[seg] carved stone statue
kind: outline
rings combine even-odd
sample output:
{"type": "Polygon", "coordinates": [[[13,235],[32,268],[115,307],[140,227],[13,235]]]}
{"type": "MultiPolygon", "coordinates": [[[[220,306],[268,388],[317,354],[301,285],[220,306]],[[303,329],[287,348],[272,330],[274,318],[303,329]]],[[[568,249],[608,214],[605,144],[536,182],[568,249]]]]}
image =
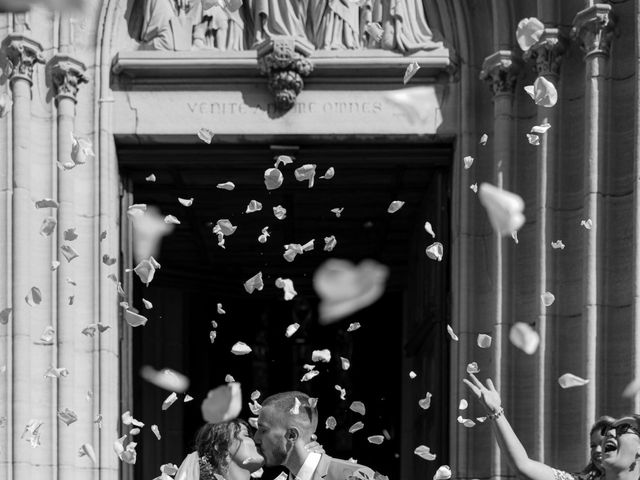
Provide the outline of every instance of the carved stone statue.
{"type": "Polygon", "coordinates": [[[397,50],[404,53],[409,53],[420,50],[428,50],[442,47],[442,43],[433,41],[433,34],[428,24],[422,0],[389,0],[388,11],[383,13],[385,17],[384,26],[383,48],[391,50],[397,50]]]}
{"type": "Polygon", "coordinates": [[[372,28],[366,28],[371,25],[378,25],[382,28],[383,20],[383,5],[382,0],[366,0],[362,6],[360,12],[360,21],[361,45],[365,48],[372,49],[381,48],[381,37],[375,36],[371,29],[372,28]]]}
{"type": "Polygon", "coordinates": [[[193,27],[201,22],[202,8],[200,1],[190,0],[144,0],[142,28],[140,38],[142,44],[140,48],[155,50],[190,50],[192,45],[193,27]]]}
{"type": "Polygon", "coordinates": [[[360,48],[360,9],[358,5],[348,0],[314,0],[310,6],[311,41],[317,49],[335,50],[360,48]]]}
{"type": "Polygon", "coordinates": [[[228,8],[217,5],[213,5],[202,13],[202,22],[194,28],[193,39],[194,48],[199,49],[207,49],[230,50],[237,51],[244,50],[244,20],[239,9],[231,12],[228,8]]]}
{"type": "Polygon", "coordinates": [[[247,3],[252,14],[254,22],[254,46],[272,38],[279,36],[284,36],[291,37],[308,43],[307,28],[309,1],[314,2],[318,0],[249,0],[247,3]]]}

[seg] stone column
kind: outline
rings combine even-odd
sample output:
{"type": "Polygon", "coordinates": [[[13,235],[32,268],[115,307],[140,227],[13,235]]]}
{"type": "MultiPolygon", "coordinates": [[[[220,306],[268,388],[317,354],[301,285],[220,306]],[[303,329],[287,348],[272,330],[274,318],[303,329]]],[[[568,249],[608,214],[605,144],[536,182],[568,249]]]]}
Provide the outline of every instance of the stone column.
{"type": "MultiPolygon", "coordinates": [[[[485,59],[480,78],[488,82],[493,93],[494,113],[493,158],[494,162],[493,181],[497,187],[507,189],[509,184],[510,164],[513,157],[513,103],[518,74],[520,70],[521,61],[512,50],[499,50],[485,59]]],[[[494,233],[493,265],[494,269],[493,281],[495,288],[495,316],[493,328],[492,357],[492,377],[498,391],[508,391],[503,384],[506,380],[508,363],[505,357],[508,346],[508,327],[511,320],[509,311],[510,289],[509,269],[512,263],[509,259],[511,246],[505,242],[514,242],[511,238],[504,238],[494,233]]],[[[492,450],[492,476],[502,476],[502,466],[500,450],[494,442],[492,450]]]]}
{"type": "Polygon", "coordinates": [[[7,384],[13,390],[2,399],[12,406],[9,415],[13,446],[13,456],[10,460],[13,464],[13,478],[29,478],[40,472],[46,477],[52,463],[52,446],[35,450],[19,436],[32,418],[48,423],[39,430],[51,427],[51,421],[56,422],[50,416],[49,398],[41,398],[34,394],[33,383],[43,381],[43,372],[32,371],[32,357],[39,353],[33,351],[31,316],[31,307],[25,302],[25,298],[32,286],[30,276],[31,260],[30,239],[37,230],[34,201],[31,197],[30,145],[32,141],[30,133],[31,111],[31,90],[34,67],[39,63],[44,63],[41,53],[43,48],[39,43],[21,34],[11,34],[4,40],[3,45],[7,57],[13,102],[12,120],[13,124],[13,194],[12,217],[13,222],[12,249],[12,299],[13,315],[11,319],[11,355],[7,367],[7,384]]]}
{"type": "MultiPolygon", "coordinates": [[[[547,323],[549,309],[539,300],[546,291],[554,291],[554,280],[549,252],[553,238],[552,212],[548,209],[552,203],[553,187],[552,181],[555,168],[556,147],[558,131],[557,118],[557,109],[538,106],[537,124],[549,123],[552,127],[546,134],[540,135],[540,143],[537,152],[536,231],[536,248],[537,278],[536,295],[538,306],[537,327],[541,340],[536,357],[536,387],[537,400],[535,404],[535,457],[544,462],[545,454],[545,445],[549,445],[547,428],[552,412],[547,410],[549,390],[548,386],[554,379],[550,378],[548,368],[551,353],[547,347],[553,344],[548,334],[547,323]]],[[[565,50],[565,40],[561,38],[557,28],[546,28],[539,41],[524,54],[524,59],[534,61],[537,74],[558,85],[560,61],[565,50]]]]}
{"type": "Polygon", "coordinates": [[[583,319],[585,324],[587,348],[586,355],[586,377],[591,380],[591,387],[586,389],[585,430],[595,417],[597,413],[598,355],[598,332],[600,292],[598,286],[601,263],[599,244],[600,234],[600,180],[602,170],[606,114],[606,101],[604,90],[610,44],[613,31],[612,7],[608,4],[595,4],[579,12],[573,20],[572,36],[580,45],[585,54],[585,117],[584,146],[584,192],[585,202],[583,210],[585,219],[590,218],[593,223],[592,229],[585,232],[583,275],[583,319]]]}
{"type": "MultiPolygon", "coordinates": [[[[61,479],[73,474],[78,465],[87,465],[86,459],[80,460],[77,453],[79,446],[86,442],[91,442],[91,429],[93,417],[92,403],[85,400],[86,392],[92,388],[92,362],[91,354],[86,355],[81,346],[91,340],[81,336],[82,327],[93,321],[76,319],[75,311],[78,305],[71,304],[70,297],[75,296],[75,289],[66,279],[71,278],[82,284],[85,279],[79,280],[77,269],[77,259],[75,264],[61,259],[57,272],[57,314],[58,366],[74,365],[73,377],[66,382],[60,382],[57,397],[57,410],[68,408],[74,411],[78,416],[78,421],[71,430],[64,427],[58,429],[57,443],[58,455],[58,474],[61,479]]],[[[67,55],[57,55],[50,61],[51,75],[57,109],[57,161],[62,164],[67,164],[71,161],[72,143],[72,134],[74,130],[75,107],[79,85],[87,82],[84,64],[67,55]]],[[[58,248],[64,244],[73,245],[80,253],[81,257],[93,254],[93,249],[89,243],[89,251],[80,248],[78,243],[86,245],[94,239],[81,236],[77,242],[65,241],[64,234],[65,230],[77,227],[74,205],[77,200],[75,196],[75,170],[60,170],[58,177],[58,223],[57,230],[58,248]]]]}

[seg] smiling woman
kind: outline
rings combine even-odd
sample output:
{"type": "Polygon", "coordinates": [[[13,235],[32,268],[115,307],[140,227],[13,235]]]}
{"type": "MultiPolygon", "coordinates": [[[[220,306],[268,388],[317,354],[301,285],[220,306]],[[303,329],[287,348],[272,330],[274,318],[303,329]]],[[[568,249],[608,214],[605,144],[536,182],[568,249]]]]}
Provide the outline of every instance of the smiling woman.
{"type": "Polygon", "coordinates": [[[607,480],[630,480],[638,478],[638,472],[640,468],[640,415],[635,414],[622,417],[611,425],[610,427],[603,430],[604,440],[602,458],[602,465],[604,469],[607,480]]]}

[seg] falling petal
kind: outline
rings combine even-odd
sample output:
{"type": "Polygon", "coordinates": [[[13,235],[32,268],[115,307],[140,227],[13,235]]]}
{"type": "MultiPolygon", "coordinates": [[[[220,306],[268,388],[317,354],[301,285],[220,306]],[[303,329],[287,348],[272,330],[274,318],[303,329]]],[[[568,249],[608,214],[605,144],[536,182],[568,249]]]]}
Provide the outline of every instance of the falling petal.
{"type": "Polygon", "coordinates": [[[342,370],[348,370],[350,367],[350,363],[349,359],[342,357],[340,357],[341,365],[342,370]]]}
{"type": "Polygon", "coordinates": [[[53,260],[51,264],[51,271],[55,271],[60,266],[60,262],[56,260],[53,260]]]}
{"type": "Polygon", "coordinates": [[[274,190],[280,187],[283,183],[284,178],[282,172],[277,168],[270,168],[264,171],[264,182],[267,190],[274,190]]]}
{"type": "Polygon", "coordinates": [[[324,241],[325,243],[324,247],[324,251],[331,252],[332,252],[335,247],[337,243],[336,237],[332,235],[328,237],[324,237],[324,241]]]}
{"type": "Polygon", "coordinates": [[[415,75],[421,67],[420,66],[417,62],[412,62],[412,63],[408,65],[404,74],[403,83],[406,85],[415,75]]]}
{"type": "Polygon", "coordinates": [[[235,185],[233,182],[229,181],[223,183],[217,184],[216,188],[225,190],[230,191],[234,190],[235,189],[235,185]]]}
{"type": "Polygon", "coordinates": [[[353,434],[354,433],[364,428],[364,423],[360,421],[359,421],[355,423],[349,428],[348,432],[353,434]]]}
{"type": "Polygon", "coordinates": [[[468,428],[471,428],[475,426],[476,424],[473,420],[469,419],[466,419],[461,416],[458,416],[457,419],[458,423],[459,423],[468,428]]]}
{"type": "Polygon", "coordinates": [[[280,155],[276,157],[274,167],[278,168],[280,164],[284,165],[285,166],[290,164],[294,161],[293,157],[292,157],[288,155],[280,155]]]}
{"type": "Polygon", "coordinates": [[[143,366],[140,371],[140,376],[146,381],[160,388],[170,391],[180,393],[186,391],[189,385],[189,379],[184,375],[176,371],[169,369],[165,369],[158,371],[149,366],[143,366]]]}
{"type": "Polygon", "coordinates": [[[528,354],[531,355],[536,352],[540,342],[539,334],[528,324],[523,322],[517,322],[510,328],[509,339],[513,345],[528,354]]]}
{"type": "Polygon", "coordinates": [[[347,395],[346,389],[338,385],[335,385],[335,389],[340,393],[340,398],[341,400],[345,400],[346,398],[346,393],[347,395]]]}
{"type": "Polygon", "coordinates": [[[410,379],[414,379],[418,376],[417,375],[414,371],[410,371],[409,374],[410,379]]]}
{"type": "Polygon", "coordinates": [[[146,309],[148,310],[153,308],[153,303],[143,298],[142,301],[145,308],[146,309]]]}
{"type": "Polygon", "coordinates": [[[57,412],[58,419],[60,420],[68,426],[77,421],[78,419],[77,414],[72,410],[68,408],[66,408],[57,412]]]}
{"type": "Polygon", "coordinates": [[[95,452],[91,444],[87,443],[84,443],[80,448],[78,454],[79,457],[87,456],[92,461],[94,465],[98,462],[96,462],[96,457],[95,452]]]}
{"type": "Polygon", "coordinates": [[[447,331],[450,336],[454,341],[458,341],[459,339],[455,333],[454,332],[451,326],[447,324],[447,331]]]}
{"type": "Polygon", "coordinates": [[[450,467],[448,465],[444,465],[439,467],[435,474],[433,478],[433,480],[447,480],[451,478],[452,474],[450,467]]]}
{"type": "Polygon", "coordinates": [[[345,208],[334,208],[330,210],[332,211],[331,212],[335,214],[337,218],[340,218],[342,213],[344,209],[345,208]]]}
{"type": "Polygon", "coordinates": [[[177,394],[173,391],[163,402],[161,408],[164,412],[165,411],[177,400],[177,394]]]}
{"type": "Polygon", "coordinates": [[[558,240],[550,243],[553,249],[563,249],[565,248],[565,244],[561,241],[563,240],[558,240]]]}
{"type": "Polygon", "coordinates": [[[329,180],[333,178],[335,174],[335,170],[334,167],[329,167],[325,173],[325,174],[319,177],[320,179],[324,179],[329,180]]]}
{"type": "Polygon", "coordinates": [[[581,226],[588,230],[591,230],[593,226],[593,223],[591,219],[586,219],[588,220],[582,220],[581,222],[581,226]]]}
{"type": "Polygon", "coordinates": [[[238,227],[232,224],[230,220],[226,219],[219,219],[213,229],[213,233],[220,233],[225,236],[230,236],[234,234],[238,227]]]}
{"type": "Polygon", "coordinates": [[[235,381],[234,377],[232,375],[228,374],[225,377],[225,382],[228,383],[234,383],[235,381]]]}
{"type": "Polygon", "coordinates": [[[246,208],[246,212],[244,213],[253,213],[262,210],[262,203],[259,202],[255,200],[251,200],[247,207],[246,208]]]}
{"type": "Polygon", "coordinates": [[[72,162],[76,165],[80,165],[84,164],[88,161],[95,159],[95,154],[93,150],[93,146],[91,142],[85,139],[77,137],[71,134],[72,144],[71,154],[71,158],[72,162]]]}
{"type": "Polygon", "coordinates": [[[299,415],[300,411],[299,411],[301,404],[300,400],[296,397],[294,399],[294,406],[290,409],[289,413],[293,415],[299,415]]]}
{"type": "Polygon", "coordinates": [[[275,282],[276,287],[284,290],[284,300],[287,301],[292,300],[297,294],[291,279],[278,278],[275,282]]]}
{"type": "Polygon", "coordinates": [[[325,428],[329,430],[333,430],[336,428],[337,424],[337,423],[336,419],[332,416],[331,416],[327,418],[325,422],[325,428]]]}
{"type": "Polygon", "coordinates": [[[145,259],[140,262],[133,270],[139,277],[142,282],[143,283],[148,286],[153,279],[156,271],[155,263],[150,260],[152,259],[145,259]]]}
{"type": "Polygon", "coordinates": [[[480,145],[485,146],[487,146],[486,145],[488,141],[488,135],[485,133],[484,135],[483,133],[480,139],[480,145]]]}
{"type": "Polygon", "coordinates": [[[360,327],[361,329],[361,324],[358,322],[352,322],[347,329],[347,332],[352,332],[358,330],[360,327]]]}
{"type": "Polygon", "coordinates": [[[426,253],[429,258],[433,260],[442,261],[443,255],[443,245],[439,242],[435,242],[426,248],[426,253]]]}
{"type": "Polygon", "coordinates": [[[471,156],[465,156],[463,159],[465,169],[470,169],[474,161],[474,158],[471,156]]]}
{"type": "Polygon", "coordinates": [[[69,245],[63,244],[60,248],[61,251],[67,262],[71,262],[71,261],[79,256],[77,252],[73,247],[69,245]]]}
{"type": "Polygon", "coordinates": [[[57,223],[55,218],[53,217],[46,217],[43,221],[41,226],[40,229],[40,235],[45,236],[50,236],[53,232],[55,228],[57,223]]]}
{"type": "Polygon", "coordinates": [[[366,414],[366,410],[365,406],[362,402],[358,401],[353,401],[355,402],[352,402],[349,408],[351,410],[364,416],[366,414]]]}
{"type": "Polygon", "coordinates": [[[57,201],[56,201],[52,199],[46,198],[35,202],[35,206],[39,209],[44,208],[58,208],[59,205],[57,201]]]}
{"type": "Polygon", "coordinates": [[[501,189],[487,183],[483,183],[480,187],[479,197],[481,204],[485,207],[491,223],[495,231],[500,235],[504,236],[520,229],[524,223],[525,219],[523,214],[524,202],[521,197],[515,194],[501,189]]]}
{"type": "Polygon", "coordinates": [[[430,409],[429,408],[431,403],[432,395],[431,393],[427,392],[424,399],[420,399],[418,402],[419,406],[424,410],[430,409]]]}
{"type": "Polygon", "coordinates": [[[466,410],[468,407],[468,402],[465,400],[467,399],[461,399],[459,403],[458,409],[461,410],[466,410]]]}
{"type": "Polygon", "coordinates": [[[125,321],[132,327],[136,327],[143,326],[148,322],[147,318],[137,313],[127,309],[124,313],[125,321]]]}
{"type": "Polygon", "coordinates": [[[273,212],[275,217],[279,220],[283,220],[286,216],[286,209],[280,205],[273,207],[273,212]]]}
{"type": "Polygon", "coordinates": [[[157,179],[155,174],[151,174],[145,178],[145,181],[150,182],[156,182],[157,179]]]}
{"type": "Polygon", "coordinates": [[[246,344],[242,342],[236,342],[232,347],[231,352],[232,354],[240,356],[241,355],[246,355],[252,352],[252,349],[246,344]]]}
{"type": "Polygon", "coordinates": [[[524,51],[528,51],[532,46],[538,42],[544,31],[544,24],[538,19],[534,17],[522,19],[518,24],[516,32],[516,38],[520,48],[524,51]]]}
{"type": "Polygon", "coordinates": [[[102,258],[103,263],[108,266],[111,266],[117,263],[117,259],[115,257],[111,257],[107,254],[104,254],[102,258]]]}
{"type": "Polygon", "coordinates": [[[13,102],[11,98],[8,94],[4,93],[0,95],[0,118],[2,118],[6,116],[11,112],[12,108],[13,102]]]}
{"type": "Polygon", "coordinates": [[[204,142],[210,145],[212,141],[214,136],[214,132],[211,130],[207,128],[201,128],[197,133],[198,138],[204,142]]]}
{"type": "Polygon", "coordinates": [[[396,201],[392,201],[388,207],[387,212],[390,213],[395,213],[402,208],[405,203],[404,201],[394,200],[396,201]]]}
{"type": "Polygon", "coordinates": [[[566,373],[558,378],[558,382],[563,389],[582,386],[586,385],[589,381],[588,379],[584,379],[570,373],[566,373]]]}
{"type": "Polygon", "coordinates": [[[317,376],[320,372],[316,370],[312,370],[306,373],[305,373],[301,379],[301,382],[305,382],[310,380],[317,376]]]}
{"type": "Polygon", "coordinates": [[[535,80],[534,84],[524,87],[525,91],[532,97],[536,105],[549,108],[554,106],[557,103],[558,95],[555,85],[544,77],[540,76],[535,80]]]}
{"type": "Polygon", "coordinates": [[[200,408],[202,412],[202,418],[209,423],[217,423],[232,420],[238,416],[242,407],[242,391],[238,382],[230,382],[225,385],[221,385],[217,388],[209,391],[206,398],[202,403],[200,408]]]}
{"type": "Polygon", "coordinates": [[[244,287],[246,291],[250,294],[255,290],[261,291],[263,289],[264,285],[262,277],[262,272],[258,272],[258,273],[249,279],[244,283],[244,287]]]}
{"type": "Polygon", "coordinates": [[[331,358],[331,354],[330,350],[326,349],[322,349],[324,350],[314,350],[312,353],[312,361],[315,362],[322,362],[326,363],[330,362],[331,358]]]}
{"type": "Polygon", "coordinates": [[[178,225],[182,223],[174,216],[172,215],[167,215],[166,217],[165,215],[164,222],[167,224],[178,225]]]}
{"type": "Polygon", "coordinates": [[[297,332],[300,327],[301,326],[297,323],[292,323],[294,324],[290,324],[287,328],[285,334],[286,337],[289,338],[297,332]]]}
{"type": "Polygon", "coordinates": [[[39,288],[34,286],[29,291],[29,292],[25,298],[26,303],[30,305],[31,306],[35,305],[39,305],[42,301],[42,294],[39,288]]]}
{"type": "Polygon", "coordinates": [[[308,181],[308,188],[312,188],[314,185],[314,181],[316,170],[316,164],[305,164],[294,171],[295,176],[296,180],[301,181],[308,181]]]}
{"type": "Polygon", "coordinates": [[[627,385],[624,390],[622,394],[623,399],[624,398],[631,399],[635,397],[638,393],[640,390],[640,379],[636,378],[627,385]]]}
{"type": "Polygon", "coordinates": [[[52,345],[54,344],[54,340],[55,330],[52,326],[47,326],[44,330],[40,337],[39,342],[36,342],[37,344],[42,345],[52,345]]]}
{"type": "Polygon", "coordinates": [[[179,203],[186,207],[190,207],[193,204],[194,198],[185,199],[183,198],[178,197],[178,199],[179,203]]]}
{"type": "Polygon", "coordinates": [[[466,369],[467,373],[472,373],[474,374],[479,373],[480,370],[476,362],[472,362],[468,364],[466,369]]]}
{"type": "Polygon", "coordinates": [[[326,324],[336,321],[372,304],[380,298],[384,291],[389,271],[387,267],[372,260],[363,260],[357,267],[346,260],[331,259],[322,264],[314,273],[313,282],[314,288],[321,299],[319,308],[320,324],[326,324]]]}
{"type": "Polygon", "coordinates": [[[541,299],[544,306],[547,307],[551,306],[554,302],[555,301],[555,297],[552,293],[548,292],[546,292],[541,295],[541,299]]]}
{"type": "Polygon", "coordinates": [[[477,338],[477,343],[478,347],[483,348],[490,348],[491,346],[492,341],[492,337],[486,334],[479,334],[477,338]]]}
{"type": "Polygon", "coordinates": [[[435,234],[432,227],[431,223],[427,221],[424,226],[426,232],[432,236],[434,238],[435,238],[435,234]]]}
{"type": "Polygon", "coordinates": [[[374,436],[369,436],[367,439],[369,443],[375,444],[378,445],[382,444],[384,440],[384,436],[380,435],[372,435],[374,436]]]}
{"type": "Polygon", "coordinates": [[[548,123],[544,123],[542,124],[533,126],[531,129],[531,133],[538,134],[543,134],[547,132],[551,127],[552,126],[548,123]]]}
{"type": "Polygon", "coordinates": [[[193,400],[194,398],[188,394],[186,394],[183,401],[185,403],[187,403],[193,400]]]}
{"type": "Polygon", "coordinates": [[[268,231],[269,226],[265,227],[260,231],[262,232],[260,236],[258,237],[258,241],[263,244],[267,242],[267,240],[270,236],[270,234],[268,231]]]}
{"type": "Polygon", "coordinates": [[[63,237],[65,241],[73,241],[78,238],[78,236],[75,228],[69,228],[63,232],[63,237]]]}
{"type": "Polygon", "coordinates": [[[538,135],[534,134],[527,133],[526,136],[529,143],[530,144],[535,146],[539,146],[540,144],[540,139],[538,135]]]}
{"type": "Polygon", "coordinates": [[[436,455],[430,452],[430,448],[424,445],[420,445],[414,450],[414,454],[428,461],[433,461],[436,459],[436,455]]]}
{"type": "Polygon", "coordinates": [[[470,189],[475,193],[479,192],[478,191],[478,187],[477,183],[473,183],[475,184],[470,185],[470,189]]]}

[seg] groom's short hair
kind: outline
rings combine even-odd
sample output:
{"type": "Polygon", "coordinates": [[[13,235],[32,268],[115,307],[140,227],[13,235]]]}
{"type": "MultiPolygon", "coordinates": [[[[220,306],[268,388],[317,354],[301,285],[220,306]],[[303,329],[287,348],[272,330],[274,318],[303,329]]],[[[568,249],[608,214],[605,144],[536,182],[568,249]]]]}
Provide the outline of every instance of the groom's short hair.
{"type": "Polygon", "coordinates": [[[270,407],[281,413],[286,419],[294,423],[306,433],[309,435],[315,433],[318,423],[318,417],[317,408],[311,405],[311,397],[304,393],[297,391],[289,391],[272,395],[266,398],[262,403],[262,408],[270,407]],[[296,403],[296,397],[300,403],[299,414],[290,413],[296,403]]]}

